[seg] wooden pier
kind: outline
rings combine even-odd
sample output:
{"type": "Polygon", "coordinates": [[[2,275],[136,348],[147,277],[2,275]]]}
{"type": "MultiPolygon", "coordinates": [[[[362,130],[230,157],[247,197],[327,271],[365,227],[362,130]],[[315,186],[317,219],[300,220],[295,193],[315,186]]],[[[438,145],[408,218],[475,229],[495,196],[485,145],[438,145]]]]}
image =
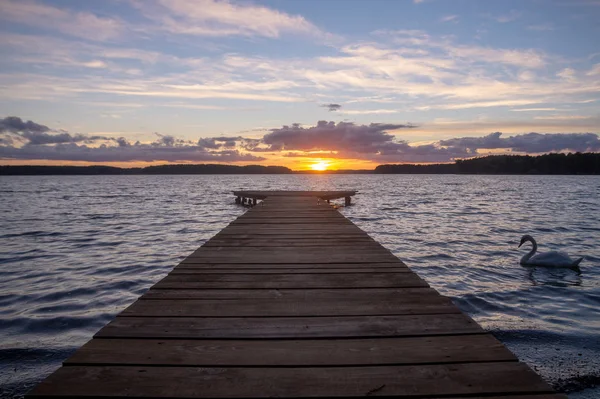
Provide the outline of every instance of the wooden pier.
{"type": "Polygon", "coordinates": [[[235,192],[236,197],[263,201],[243,214],[179,264],[174,270],[115,318],[27,396],[33,398],[79,397],[198,398],[341,398],[369,396],[420,398],[554,399],[567,397],[554,393],[546,383],[499,342],[413,272],[406,265],[333,208],[325,201],[350,196],[350,192],[249,192],[235,192]]]}

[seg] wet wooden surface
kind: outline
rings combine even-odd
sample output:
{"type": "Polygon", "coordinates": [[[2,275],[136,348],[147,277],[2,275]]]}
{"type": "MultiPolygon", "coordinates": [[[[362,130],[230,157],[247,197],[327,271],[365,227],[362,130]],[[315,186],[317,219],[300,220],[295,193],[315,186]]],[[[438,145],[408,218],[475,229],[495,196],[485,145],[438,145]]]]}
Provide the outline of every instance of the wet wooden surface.
{"type": "Polygon", "coordinates": [[[553,393],[550,387],[500,343],[412,271],[407,266],[319,197],[335,195],[346,196],[349,192],[290,193],[278,192],[248,211],[180,263],[174,270],[114,319],[27,396],[34,397],[241,398],[273,397],[306,398],[378,396],[447,398],[562,399],[567,397],[553,393]]]}

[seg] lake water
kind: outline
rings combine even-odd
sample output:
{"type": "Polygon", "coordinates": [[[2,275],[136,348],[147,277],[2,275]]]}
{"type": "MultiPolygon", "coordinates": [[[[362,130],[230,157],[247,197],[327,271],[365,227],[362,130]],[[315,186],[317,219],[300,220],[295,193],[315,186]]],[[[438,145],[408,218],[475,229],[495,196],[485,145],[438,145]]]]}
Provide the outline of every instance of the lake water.
{"type": "Polygon", "coordinates": [[[235,204],[231,189],[325,190],[359,189],[353,205],[340,211],[395,254],[432,285],[505,343],[519,358],[529,364],[557,389],[568,391],[571,398],[599,398],[600,394],[600,177],[583,176],[344,175],[162,176],[0,176],[0,397],[18,397],[62,364],[63,360],[190,253],[246,210],[235,204]],[[524,268],[518,262],[526,250],[516,248],[522,235],[528,233],[536,238],[541,250],[566,250],[572,255],[585,256],[580,272],[566,269],[524,268]]]}

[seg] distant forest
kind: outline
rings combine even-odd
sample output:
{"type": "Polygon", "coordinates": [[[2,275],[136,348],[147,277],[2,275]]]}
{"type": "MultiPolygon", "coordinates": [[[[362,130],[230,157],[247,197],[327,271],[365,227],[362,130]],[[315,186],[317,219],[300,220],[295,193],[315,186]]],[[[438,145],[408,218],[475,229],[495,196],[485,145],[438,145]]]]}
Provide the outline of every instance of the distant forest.
{"type": "Polygon", "coordinates": [[[458,160],[451,164],[427,164],[419,165],[411,164],[381,165],[376,167],[374,173],[383,174],[520,174],[524,175],[531,174],[562,175],[600,175],[600,153],[571,153],[567,154],[555,153],[536,156],[504,155],[488,156],[463,160],[458,160]]]}
{"type": "Polygon", "coordinates": [[[0,175],[143,175],[166,174],[281,174],[292,173],[291,169],[279,166],[270,166],[250,165],[246,166],[207,164],[190,165],[188,164],[180,164],[178,165],[163,165],[140,168],[122,168],[96,165],[98,166],[12,166],[0,165],[0,175]]]}
{"type": "MultiPolygon", "coordinates": [[[[600,153],[570,153],[568,154],[549,154],[537,156],[504,155],[488,156],[463,160],[458,160],[453,163],[441,164],[391,164],[377,166],[373,171],[363,170],[341,170],[325,172],[339,174],[367,174],[371,173],[378,174],[537,174],[560,175],[600,175],[600,153]]],[[[0,175],[142,175],[165,174],[279,174],[306,173],[312,174],[324,172],[306,171],[293,172],[288,167],[251,165],[247,166],[204,164],[193,165],[187,164],[178,165],[164,165],[141,168],[121,168],[105,166],[0,166],[0,175]]]]}

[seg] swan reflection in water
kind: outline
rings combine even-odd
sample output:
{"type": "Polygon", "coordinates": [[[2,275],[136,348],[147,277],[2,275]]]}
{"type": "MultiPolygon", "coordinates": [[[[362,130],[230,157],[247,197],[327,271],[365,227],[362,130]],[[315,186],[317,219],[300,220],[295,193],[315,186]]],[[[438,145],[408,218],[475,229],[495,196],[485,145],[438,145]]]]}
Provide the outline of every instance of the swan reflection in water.
{"type": "Polygon", "coordinates": [[[579,269],[569,268],[554,268],[540,267],[529,265],[523,265],[527,267],[524,268],[526,272],[525,276],[532,286],[570,287],[576,286],[581,286],[583,283],[582,273],[579,269]]]}

